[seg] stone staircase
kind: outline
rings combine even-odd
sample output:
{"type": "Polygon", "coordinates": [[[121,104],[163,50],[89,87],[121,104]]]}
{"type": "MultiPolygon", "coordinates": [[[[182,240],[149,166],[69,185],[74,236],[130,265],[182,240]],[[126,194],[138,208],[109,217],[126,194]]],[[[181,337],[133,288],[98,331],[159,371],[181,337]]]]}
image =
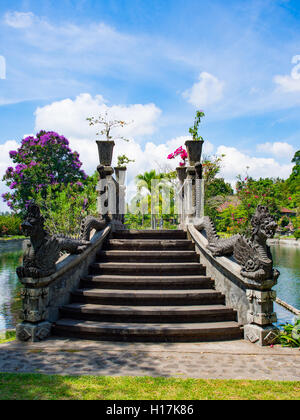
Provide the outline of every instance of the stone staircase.
{"type": "Polygon", "coordinates": [[[53,329],[53,334],[59,336],[100,340],[166,342],[209,341],[239,339],[243,337],[242,331],[236,320],[237,315],[234,310],[225,306],[225,297],[214,289],[214,281],[206,275],[206,269],[200,262],[192,241],[188,240],[185,232],[178,230],[163,231],[116,231],[98,256],[96,262],[90,266],[89,275],[81,280],[80,289],[73,291],[71,303],[62,307],[60,311],[61,318],[57,321],[53,329]]]}

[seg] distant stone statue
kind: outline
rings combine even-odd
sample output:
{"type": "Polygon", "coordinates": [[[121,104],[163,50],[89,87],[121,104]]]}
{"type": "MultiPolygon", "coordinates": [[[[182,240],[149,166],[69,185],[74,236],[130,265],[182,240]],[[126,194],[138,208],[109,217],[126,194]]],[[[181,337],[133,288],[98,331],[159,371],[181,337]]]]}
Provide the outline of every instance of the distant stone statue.
{"type": "Polygon", "coordinates": [[[26,235],[30,237],[30,241],[27,242],[23,258],[23,266],[18,267],[16,271],[19,278],[31,277],[36,278],[46,277],[52,275],[56,270],[56,263],[63,251],[72,254],[79,254],[85,251],[90,244],[89,239],[90,233],[92,229],[103,230],[107,222],[90,216],[83,220],[81,228],[81,234],[79,239],[72,238],[56,235],[51,236],[44,228],[44,219],[41,214],[39,206],[31,202],[28,208],[24,221],[22,225],[22,229],[26,235]]]}
{"type": "Polygon", "coordinates": [[[217,235],[215,227],[211,219],[207,216],[202,219],[201,223],[195,227],[200,231],[205,229],[208,242],[207,249],[211,251],[214,256],[228,256],[233,255],[236,261],[242,266],[241,275],[252,280],[261,281],[268,279],[277,279],[279,275],[279,271],[273,268],[273,261],[269,246],[267,244],[267,239],[274,237],[277,226],[275,219],[270,214],[267,207],[263,206],[258,206],[254,215],[251,220],[252,228],[252,234],[250,240],[243,235],[238,234],[226,239],[222,239],[217,235]]]}

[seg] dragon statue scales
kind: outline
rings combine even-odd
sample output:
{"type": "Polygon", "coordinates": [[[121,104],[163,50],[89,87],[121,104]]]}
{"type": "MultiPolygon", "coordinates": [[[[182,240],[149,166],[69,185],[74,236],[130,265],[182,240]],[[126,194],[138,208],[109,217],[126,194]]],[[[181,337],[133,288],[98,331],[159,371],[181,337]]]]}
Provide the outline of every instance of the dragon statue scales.
{"type": "Polygon", "coordinates": [[[267,239],[274,237],[277,226],[274,218],[270,214],[267,207],[259,205],[254,215],[251,220],[252,232],[250,240],[243,235],[238,234],[226,239],[222,239],[217,235],[215,227],[212,221],[209,217],[205,216],[195,228],[200,231],[205,230],[208,242],[207,249],[215,256],[228,256],[233,255],[236,262],[242,266],[241,273],[242,276],[256,281],[262,281],[268,279],[277,279],[279,275],[279,270],[273,269],[273,261],[269,246],[267,244],[267,239]]]}
{"type": "Polygon", "coordinates": [[[92,229],[98,231],[104,229],[108,222],[103,219],[99,219],[89,216],[82,221],[81,228],[81,234],[79,239],[72,238],[56,235],[51,236],[44,228],[44,219],[41,214],[39,206],[31,202],[28,208],[24,221],[22,224],[22,229],[26,235],[30,237],[30,241],[27,242],[23,258],[23,266],[17,268],[17,274],[19,278],[23,278],[27,277],[38,278],[46,277],[52,275],[56,270],[56,262],[64,251],[71,254],[79,254],[85,251],[90,244],[90,234],[92,229]]]}

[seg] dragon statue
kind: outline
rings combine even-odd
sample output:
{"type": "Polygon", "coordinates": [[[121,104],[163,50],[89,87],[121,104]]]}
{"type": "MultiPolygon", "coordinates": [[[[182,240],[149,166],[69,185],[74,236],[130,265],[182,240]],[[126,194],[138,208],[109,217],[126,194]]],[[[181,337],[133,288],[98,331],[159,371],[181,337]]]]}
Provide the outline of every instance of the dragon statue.
{"type": "Polygon", "coordinates": [[[16,271],[19,278],[23,278],[27,277],[38,278],[46,277],[52,275],[56,270],[56,263],[63,251],[72,254],[79,254],[85,251],[90,244],[90,234],[93,229],[97,231],[104,229],[107,224],[107,220],[98,219],[91,216],[86,217],[81,224],[81,231],[80,238],[77,239],[56,235],[51,236],[44,228],[44,219],[41,214],[39,206],[32,202],[28,207],[22,227],[23,232],[30,237],[30,241],[26,242],[26,247],[23,258],[23,266],[18,267],[16,271]]]}
{"type": "Polygon", "coordinates": [[[242,266],[241,273],[242,276],[256,281],[262,281],[268,279],[277,279],[279,275],[279,271],[273,268],[273,261],[269,246],[267,244],[267,239],[274,237],[277,226],[275,219],[270,214],[267,207],[259,205],[254,215],[251,220],[252,232],[250,240],[243,235],[238,234],[226,239],[222,239],[217,235],[215,227],[212,221],[209,217],[205,216],[195,228],[200,231],[205,230],[208,242],[207,249],[215,256],[228,256],[233,255],[236,262],[242,266]]]}

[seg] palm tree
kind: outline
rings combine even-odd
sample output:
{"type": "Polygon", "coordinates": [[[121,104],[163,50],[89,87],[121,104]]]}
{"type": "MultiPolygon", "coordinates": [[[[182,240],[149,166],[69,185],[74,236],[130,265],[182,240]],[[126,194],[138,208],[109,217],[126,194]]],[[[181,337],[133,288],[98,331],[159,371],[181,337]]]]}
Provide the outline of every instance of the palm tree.
{"type": "Polygon", "coordinates": [[[143,188],[147,191],[148,209],[148,214],[151,214],[151,226],[154,230],[156,223],[155,215],[152,212],[152,206],[151,199],[151,195],[153,183],[151,183],[155,180],[159,180],[158,181],[165,179],[166,175],[163,173],[156,173],[155,169],[150,171],[143,174],[141,174],[137,175],[135,179],[137,185],[138,193],[140,193],[143,188]]]}

